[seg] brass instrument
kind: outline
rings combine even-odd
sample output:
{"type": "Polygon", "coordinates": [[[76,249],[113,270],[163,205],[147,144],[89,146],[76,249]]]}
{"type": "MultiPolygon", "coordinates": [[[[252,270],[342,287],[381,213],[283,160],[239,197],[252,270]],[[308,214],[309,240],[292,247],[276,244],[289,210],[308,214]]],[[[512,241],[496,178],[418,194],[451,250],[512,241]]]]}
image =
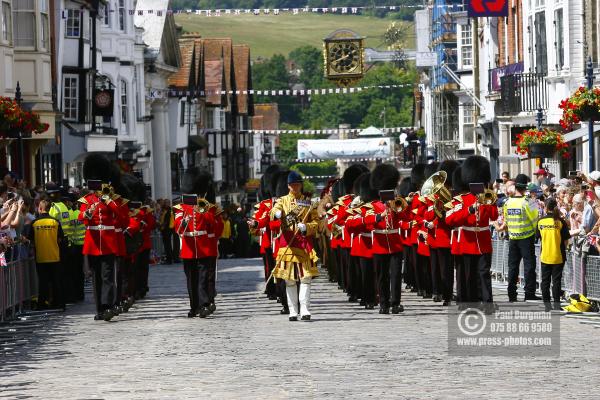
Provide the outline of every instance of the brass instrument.
{"type": "Polygon", "coordinates": [[[403,211],[409,206],[407,201],[401,196],[397,196],[394,200],[389,203],[391,203],[391,207],[395,212],[399,213],[403,211]]]}
{"type": "Polygon", "coordinates": [[[496,193],[492,190],[488,189],[485,189],[483,193],[481,193],[477,196],[478,202],[479,204],[484,205],[491,205],[496,204],[498,198],[496,193]]]}
{"type": "Polygon", "coordinates": [[[447,173],[444,171],[438,171],[431,176],[423,185],[421,191],[421,196],[426,197],[435,202],[434,211],[438,218],[443,218],[443,208],[440,207],[440,204],[446,206],[452,199],[452,193],[444,186],[447,179],[447,173]]]}
{"type": "Polygon", "coordinates": [[[198,197],[197,204],[197,211],[201,213],[203,213],[207,211],[213,206],[209,201],[202,197],[198,197]]]}

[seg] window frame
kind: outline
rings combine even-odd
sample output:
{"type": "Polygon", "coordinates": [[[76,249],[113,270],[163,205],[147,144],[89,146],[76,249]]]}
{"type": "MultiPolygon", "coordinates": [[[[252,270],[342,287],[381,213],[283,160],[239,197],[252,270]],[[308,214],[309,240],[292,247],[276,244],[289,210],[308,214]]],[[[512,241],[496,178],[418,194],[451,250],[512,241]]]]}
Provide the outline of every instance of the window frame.
{"type": "Polygon", "coordinates": [[[564,35],[564,13],[563,8],[558,8],[554,10],[554,19],[555,41],[555,67],[557,72],[561,71],[565,66],[565,58],[564,35]],[[558,18],[560,14],[560,19],[558,18]]]}
{"type": "Polygon", "coordinates": [[[120,31],[125,32],[126,32],[127,28],[126,17],[127,13],[125,0],[118,0],[118,26],[120,31]]]}
{"type": "Polygon", "coordinates": [[[128,95],[129,91],[127,85],[127,81],[124,79],[120,79],[119,96],[120,96],[121,118],[121,126],[125,128],[125,131],[127,131],[128,121],[129,119],[127,107],[128,107],[128,95]]]}
{"type": "Polygon", "coordinates": [[[110,17],[110,2],[107,2],[107,4],[102,6],[103,12],[102,22],[102,26],[106,27],[110,27],[111,20],[110,17]]]}
{"type": "Polygon", "coordinates": [[[464,24],[466,25],[461,25],[460,60],[461,69],[473,69],[473,33],[471,24],[464,24]],[[466,57],[466,53],[468,53],[469,57],[466,57]]]}
{"type": "Polygon", "coordinates": [[[12,29],[13,39],[12,43],[14,48],[34,49],[39,45],[37,42],[38,37],[37,14],[36,6],[37,2],[34,0],[32,9],[19,8],[18,3],[13,2],[12,6],[12,21],[13,25],[12,29]],[[30,40],[30,44],[20,44],[18,40],[24,40],[17,37],[19,32],[15,28],[16,24],[18,24],[18,18],[14,18],[20,13],[26,13],[30,14],[33,19],[32,23],[33,31],[33,36],[30,40]]]}
{"type": "Polygon", "coordinates": [[[62,99],[62,108],[63,116],[64,120],[69,121],[79,121],[80,112],[79,107],[79,81],[80,77],[76,74],[63,74],[62,99]],[[74,90],[76,96],[72,97],[70,92],[68,97],[66,91],[68,87],[71,91],[74,90]],[[66,102],[68,100],[74,101],[74,107],[67,107],[66,102]],[[74,82],[73,86],[67,86],[67,80],[74,82]],[[74,110],[76,116],[72,116],[69,110],[74,110]]]}
{"type": "Polygon", "coordinates": [[[0,22],[0,40],[6,44],[12,45],[13,39],[12,4],[6,0],[2,0],[0,3],[0,10],[2,13],[2,18],[0,22]]]}
{"type": "Polygon", "coordinates": [[[67,9],[67,18],[65,24],[65,38],[72,38],[77,39],[81,37],[82,33],[82,10],[76,9],[67,9]],[[77,35],[73,34],[75,29],[77,29],[77,35]],[[76,19],[73,14],[77,14],[78,16],[76,19]]]}
{"type": "Polygon", "coordinates": [[[39,21],[40,27],[40,43],[41,49],[46,50],[50,50],[50,40],[49,11],[49,7],[48,0],[38,0],[40,15],[39,21]]]}

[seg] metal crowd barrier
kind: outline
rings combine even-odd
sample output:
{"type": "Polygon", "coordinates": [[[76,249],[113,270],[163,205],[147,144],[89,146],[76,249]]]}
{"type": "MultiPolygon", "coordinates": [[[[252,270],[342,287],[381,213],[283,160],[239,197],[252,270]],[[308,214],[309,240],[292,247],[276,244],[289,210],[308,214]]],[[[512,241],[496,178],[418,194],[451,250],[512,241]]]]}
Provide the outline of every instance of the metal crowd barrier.
{"type": "MultiPolygon", "coordinates": [[[[568,294],[573,293],[580,293],[593,300],[600,300],[600,256],[591,256],[576,250],[571,251],[567,251],[566,262],[563,271],[562,287],[568,294]]],[[[491,270],[493,279],[499,282],[508,282],[508,263],[509,241],[495,239],[493,243],[492,266],[491,270]]],[[[537,286],[539,290],[541,279],[541,267],[539,257],[540,251],[540,247],[536,245],[536,266],[537,286]]],[[[524,266],[521,262],[519,274],[518,286],[523,288],[524,282],[524,266]]]]}
{"type": "Polygon", "coordinates": [[[31,253],[29,246],[23,245],[16,245],[11,250],[11,256],[7,261],[6,266],[0,266],[0,321],[5,321],[13,318],[17,315],[23,312],[33,297],[37,296],[38,290],[36,267],[35,260],[31,253]]]}
{"type": "Polygon", "coordinates": [[[160,264],[161,260],[165,253],[164,251],[164,247],[161,234],[159,230],[154,230],[151,235],[152,247],[150,257],[150,264],[160,264]]]}

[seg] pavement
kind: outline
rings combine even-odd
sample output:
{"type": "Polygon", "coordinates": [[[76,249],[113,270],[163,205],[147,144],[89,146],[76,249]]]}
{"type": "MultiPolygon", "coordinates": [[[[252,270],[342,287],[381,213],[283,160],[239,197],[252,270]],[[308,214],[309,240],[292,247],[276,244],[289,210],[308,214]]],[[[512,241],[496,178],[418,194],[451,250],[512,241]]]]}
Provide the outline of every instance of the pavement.
{"type": "MultiPolygon", "coordinates": [[[[450,356],[447,352],[447,311],[440,304],[418,298],[412,293],[404,294],[405,313],[397,315],[382,315],[347,302],[345,295],[323,277],[317,278],[313,288],[313,321],[291,323],[278,313],[279,305],[262,296],[262,266],[259,258],[219,262],[217,312],[207,319],[187,318],[188,306],[184,275],[181,265],[151,267],[149,295],[126,313],[109,322],[93,321],[93,306],[90,301],[68,307],[66,312],[28,313],[22,320],[0,325],[0,398],[24,399],[324,399],[407,398],[411,399],[518,398],[596,398],[600,384],[600,316],[561,317],[560,357],[476,357],[450,356]]],[[[499,300],[505,291],[496,289],[499,300]]]]}

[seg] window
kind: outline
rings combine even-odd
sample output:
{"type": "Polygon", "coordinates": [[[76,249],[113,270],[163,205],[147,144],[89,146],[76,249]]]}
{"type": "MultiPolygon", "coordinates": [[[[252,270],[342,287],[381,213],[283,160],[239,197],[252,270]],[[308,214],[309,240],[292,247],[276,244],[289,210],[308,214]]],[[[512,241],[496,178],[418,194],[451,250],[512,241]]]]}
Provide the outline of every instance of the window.
{"type": "Polygon", "coordinates": [[[1,31],[2,37],[1,35],[2,40],[8,43],[12,43],[12,36],[11,7],[10,3],[5,1],[1,3],[2,10],[1,31]]]}
{"type": "Polygon", "coordinates": [[[65,120],[77,121],[79,116],[78,109],[78,86],[79,80],[77,75],[64,75],[63,80],[63,111],[65,120]]]}
{"type": "Polygon", "coordinates": [[[40,19],[41,27],[40,31],[41,35],[41,48],[48,50],[49,48],[49,28],[48,5],[48,0],[40,0],[40,19]]]}
{"type": "Polygon", "coordinates": [[[472,41],[473,43],[472,30],[471,25],[461,25],[461,58],[463,67],[472,66],[473,61],[472,50],[472,41]]]}
{"type": "Polygon", "coordinates": [[[535,13],[535,62],[536,60],[535,71],[536,73],[546,75],[547,73],[547,52],[546,29],[546,25],[545,14],[543,11],[535,13]]]}
{"type": "Polygon", "coordinates": [[[14,10],[13,11],[13,21],[14,43],[15,47],[35,47],[36,28],[35,17],[35,0],[14,0],[13,3],[14,10]]]}
{"type": "Polygon", "coordinates": [[[563,16],[563,8],[555,10],[554,14],[555,20],[554,19],[555,31],[555,39],[556,65],[556,70],[558,71],[562,69],[564,65],[564,49],[563,16]]]}
{"type": "Polygon", "coordinates": [[[69,9],[67,10],[66,33],[66,37],[79,38],[81,33],[81,10],[69,9]]]}
{"type": "Polygon", "coordinates": [[[121,80],[120,84],[121,98],[121,119],[122,125],[126,126],[127,124],[127,83],[125,80],[121,80]]]}
{"type": "Polygon", "coordinates": [[[106,26],[110,26],[110,3],[109,3],[102,7],[102,11],[101,15],[103,16],[103,25],[106,26]]]}
{"type": "Polygon", "coordinates": [[[119,28],[122,32],[126,30],[126,21],[125,19],[126,17],[125,0],[119,0],[118,18],[119,22],[119,28]]]}
{"type": "Polygon", "coordinates": [[[475,130],[474,125],[474,106],[471,104],[464,104],[462,108],[463,112],[463,120],[462,118],[463,126],[463,146],[472,145],[474,142],[474,134],[475,130]]]}
{"type": "Polygon", "coordinates": [[[181,102],[180,100],[180,126],[184,126],[186,122],[186,103],[183,99],[181,102]]]}
{"type": "Polygon", "coordinates": [[[138,119],[142,117],[142,108],[140,96],[140,88],[138,67],[134,67],[134,83],[133,83],[135,95],[135,114],[137,118],[138,119]]]}

